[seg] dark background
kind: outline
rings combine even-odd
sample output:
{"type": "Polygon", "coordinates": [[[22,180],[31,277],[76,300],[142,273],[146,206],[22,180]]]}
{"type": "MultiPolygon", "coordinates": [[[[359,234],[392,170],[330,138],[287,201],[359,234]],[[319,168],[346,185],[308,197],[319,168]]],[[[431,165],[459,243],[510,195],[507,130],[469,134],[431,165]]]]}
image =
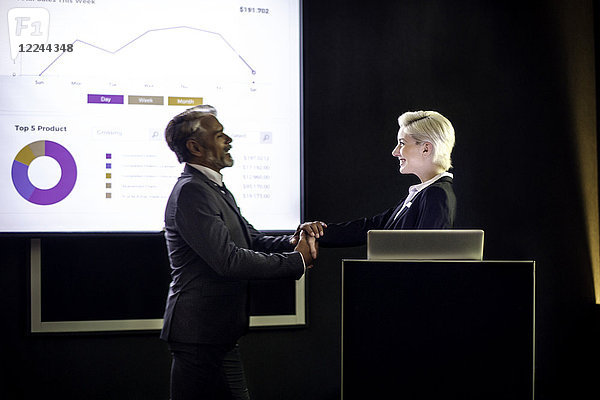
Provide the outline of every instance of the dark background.
{"type": "MultiPolygon", "coordinates": [[[[592,23],[598,24],[596,1],[465,1],[417,0],[378,1],[306,0],[304,4],[304,123],[305,219],[342,220],[378,212],[399,202],[415,178],[399,175],[397,161],[390,155],[396,139],[398,115],[407,110],[430,109],[439,111],[453,122],[457,136],[454,158],[455,188],[459,204],[457,228],[484,228],[486,235],[485,259],[537,261],[536,399],[594,398],[600,395],[600,306],[595,304],[581,188],[591,183],[580,178],[575,138],[582,109],[591,108],[595,123],[594,73],[585,75],[594,61],[594,43],[598,42],[592,23]]],[[[28,238],[3,236],[0,240],[0,287],[2,323],[0,397],[9,399],[55,397],[70,399],[168,399],[169,355],[157,332],[89,335],[28,335],[28,238]]],[[[307,328],[254,330],[240,342],[253,399],[339,399],[340,386],[340,271],[342,258],[364,258],[364,248],[322,250],[317,266],[308,274],[308,324],[307,328]]],[[[149,248],[161,242],[148,240],[149,248]]],[[[111,249],[101,249],[103,254],[111,254],[111,249]]]]}

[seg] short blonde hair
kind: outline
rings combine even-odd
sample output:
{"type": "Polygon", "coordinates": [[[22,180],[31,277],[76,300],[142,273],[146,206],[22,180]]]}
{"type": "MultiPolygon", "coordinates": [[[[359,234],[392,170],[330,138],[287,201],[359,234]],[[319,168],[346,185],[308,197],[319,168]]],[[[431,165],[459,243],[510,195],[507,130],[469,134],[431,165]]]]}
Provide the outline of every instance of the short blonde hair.
{"type": "Polygon", "coordinates": [[[408,134],[419,143],[428,142],[433,145],[433,162],[446,170],[446,171],[452,167],[451,158],[451,153],[455,143],[455,134],[454,129],[449,120],[439,113],[434,111],[416,111],[414,112],[406,112],[398,118],[400,129],[405,128],[408,134]]]}

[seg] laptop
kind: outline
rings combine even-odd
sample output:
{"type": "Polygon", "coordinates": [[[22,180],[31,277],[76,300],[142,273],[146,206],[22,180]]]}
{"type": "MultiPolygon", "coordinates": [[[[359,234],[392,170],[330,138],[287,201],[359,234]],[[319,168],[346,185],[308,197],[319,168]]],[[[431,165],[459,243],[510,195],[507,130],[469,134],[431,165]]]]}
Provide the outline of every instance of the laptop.
{"type": "Polygon", "coordinates": [[[481,261],[483,257],[484,230],[370,230],[367,234],[367,260],[472,260],[481,261]]]}

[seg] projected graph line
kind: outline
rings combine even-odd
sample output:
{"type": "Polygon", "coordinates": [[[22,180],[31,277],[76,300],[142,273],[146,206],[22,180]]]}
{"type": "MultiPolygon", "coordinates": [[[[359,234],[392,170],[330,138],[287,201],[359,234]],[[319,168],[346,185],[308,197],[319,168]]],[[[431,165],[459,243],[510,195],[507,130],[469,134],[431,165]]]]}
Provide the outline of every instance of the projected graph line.
{"type": "MultiPolygon", "coordinates": [[[[177,27],[157,28],[148,30],[126,43],[122,46],[115,50],[109,50],[88,42],[78,39],[74,40],[71,44],[74,45],[80,43],[110,54],[115,54],[119,52],[144,36],[153,32],[182,29],[188,29],[210,34],[218,36],[237,56],[248,68],[254,76],[256,74],[256,70],[250,66],[250,65],[238,52],[225,38],[221,33],[187,26],[175,26],[177,27]]],[[[63,52],[58,55],[50,64],[39,73],[40,77],[53,66],[62,56],[67,53],[63,52]]]]}

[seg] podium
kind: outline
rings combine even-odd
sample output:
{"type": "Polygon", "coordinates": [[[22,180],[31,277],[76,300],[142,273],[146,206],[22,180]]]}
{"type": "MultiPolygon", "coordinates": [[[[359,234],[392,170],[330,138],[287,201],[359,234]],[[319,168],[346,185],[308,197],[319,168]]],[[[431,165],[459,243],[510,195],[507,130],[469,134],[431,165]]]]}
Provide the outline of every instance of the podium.
{"type": "Polygon", "coordinates": [[[534,399],[535,313],[535,263],[531,261],[388,261],[342,260],[342,399],[443,399],[530,400],[534,399]]]}

